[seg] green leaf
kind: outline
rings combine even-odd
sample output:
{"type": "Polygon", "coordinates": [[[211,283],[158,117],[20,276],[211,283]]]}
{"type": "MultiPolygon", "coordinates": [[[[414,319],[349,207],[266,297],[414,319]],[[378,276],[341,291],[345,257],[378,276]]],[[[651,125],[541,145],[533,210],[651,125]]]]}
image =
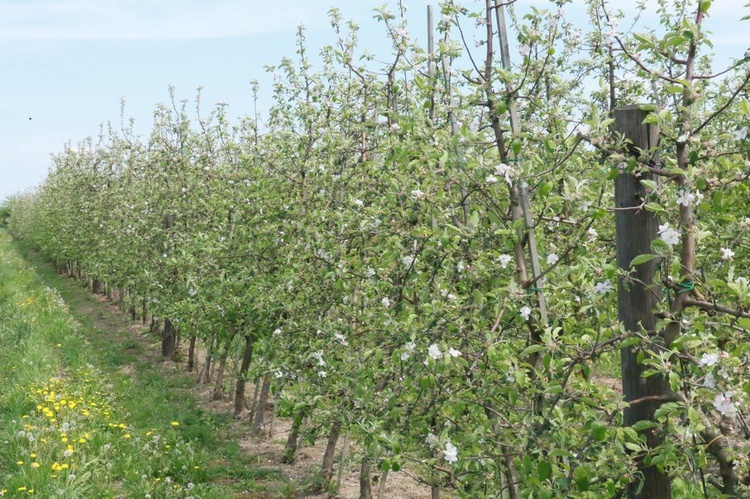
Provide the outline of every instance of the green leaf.
{"type": "Polygon", "coordinates": [[[628,449],[635,452],[639,452],[643,450],[641,446],[635,443],[631,442],[626,442],[625,441],[624,446],[628,449]]]}
{"type": "Polygon", "coordinates": [[[666,214],[667,212],[662,206],[657,203],[653,202],[648,202],[650,203],[646,203],[644,207],[646,211],[666,214]]]}
{"type": "Polygon", "coordinates": [[[620,348],[625,348],[636,344],[640,342],[640,338],[636,337],[632,337],[626,339],[620,343],[620,348]]]}
{"type": "Polygon", "coordinates": [[[631,261],[630,266],[631,268],[642,264],[650,261],[656,258],[658,258],[658,255],[652,254],[642,254],[637,256],[631,261]]]}
{"type": "Polygon", "coordinates": [[[597,421],[592,424],[591,433],[594,440],[598,442],[601,442],[605,440],[607,436],[607,427],[602,423],[597,421]]]}
{"type": "Polygon", "coordinates": [[[541,198],[545,198],[551,192],[554,187],[554,183],[552,182],[545,182],[540,185],[539,190],[539,197],[541,198]]]}
{"type": "Polygon", "coordinates": [[[657,425],[654,421],[646,420],[640,420],[642,421],[638,421],[631,426],[634,430],[640,432],[644,430],[656,427],[657,425]]]}
{"type": "Polygon", "coordinates": [[[527,356],[531,354],[536,353],[545,349],[546,348],[544,345],[538,344],[534,344],[527,347],[522,351],[521,356],[527,356]]]}
{"type": "Polygon", "coordinates": [[[700,12],[704,13],[705,14],[711,6],[712,2],[711,0],[704,0],[700,2],[699,7],[700,12]]]}
{"type": "Polygon", "coordinates": [[[661,421],[665,420],[670,414],[681,409],[681,405],[675,402],[669,402],[660,406],[654,413],[654,419],[661,421]]]}
{"type": "Polygon", "coordinates": [[[546,460],[539,460],[537,467],[537,472],[539,480],[544,480],[548,479],[551,475],[551,464],[546,460]]]}

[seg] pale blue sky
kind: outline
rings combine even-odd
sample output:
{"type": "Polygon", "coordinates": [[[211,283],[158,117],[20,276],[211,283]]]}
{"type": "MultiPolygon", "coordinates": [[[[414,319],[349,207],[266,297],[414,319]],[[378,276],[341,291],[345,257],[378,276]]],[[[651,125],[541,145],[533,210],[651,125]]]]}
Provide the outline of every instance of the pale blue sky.
{"type": "MultiPolygon", "coordinates": [[[[267,103],[272,91],[263,66],[277,63],[283,56],[294,56],[296,26],[302,23],[306,27],[311,56],[317,53],[319,47],[336,39],[326,18],[329,6],[339,7],[345,19],[354,19],[361,27],[361,45],[387,61],[389,49],[382,24],[372,19],[373,8],[388,2],[395,9],[395,0],[0,0],[0,201],[10,194],[32,187],[43,179],[50,165],[49,154],[60,151],[67,140],[77,141],[98,132],[100,123],[119,120],[120,98],[126,98],[126,114],[136,119],[137,129],[144,134],[149,130],[155,105],[168,99],[167,87],[174,84],[178,98],[194,99],[197,87],[202,86],[204,108],[220,101],[228,103],[232,116],[252,114],[251,78],[260,80],[262,101],[267,103]]],[[[724,60],[741,57],[750,45],[750,22],[739,24],[739,18],[750,13],[745,0],[716,0],[707,27],[715,33],[715,50],[724,60]]],[[[437,0],[406,0],[413,38],[425,40],[426,5],[433,4],[437,10],[437,0]]],[[[582,10],[578,0],[567,9],[573,14],[582,10]]],[[[474,0],[461,2],[471,8],[479,4],[474,0]]],[[[612,2],[626,7],[634,2],[612,2]]],[[[518,4],[529,4],[532,0],[519,0],[518,4]]],[[[548,4],[542,0],[533,0],[534,4],[548,4]]]]}

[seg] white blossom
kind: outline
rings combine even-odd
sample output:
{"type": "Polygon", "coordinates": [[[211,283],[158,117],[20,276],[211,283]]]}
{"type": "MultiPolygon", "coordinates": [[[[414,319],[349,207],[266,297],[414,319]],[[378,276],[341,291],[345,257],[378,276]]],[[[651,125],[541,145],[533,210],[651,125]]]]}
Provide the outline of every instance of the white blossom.
{"type": "Polygon", "coordinates": [[[465,264],[463,261],[459,261],[456,267],[457,271],[460,273],[464,271],[465,269],[465,264]]]}
{"type": "Polygon", "coordinates": [[[551,253],[547,256],[546,261],[548,265],[552,265],[556,264],[559,260],[559,256],[555,253],[551,253]]]}
{"type": "Polygon", "coordinates": [[[519,48],[519,54],[524,57],[526,57],[530,55],[531,51],[531,47],[528,45],[524,45],[519,48]]]}
{"type": "Polygon", "coordinates": [[[451,442],[447,442],[445,446],[444,453],[444,459],[447,463],[451,464],[456,462],[458,458],[457,457],[458,450],[456,446],[454,446],[451,442]]]}
{"type": "Polygon", "coordinates": [[[591,133],[591,129],[590,125],[583,123],[579,125],[577,129],[577,133],[582,136],[587,136],[591,133]]]}
{"type": "Polygon", "coordinates": [[[434,434],[430,432],[427,436],[426,438],[426,442],[431,449],[435,447],[436,447],[439,442],[439,441],[438,437],[434,434]]]}
{"type": "Polygon", "coordinates": [[[434,360],[435,360],[439,359],[442,355],[442,353],[437,345],[433,343],[428,348],[428,355],[434,360]]]}
{"type": "Polygon", "coordinates": [[[745,126],[733,132],[734,139],[738,141],[744,140],[747,137],[748,133],[748,128],[749,127],[745,126]]]}
{"type": "Polygon", "coordinates": [[[451,347],[448,352],[449,355],[454,358],[458,357],[462,355],[462,352],[452,347],[451,347]]]}
{"type": "Polygon", "coordinates": [[[423,191],[419,189],[415,189],[411,191],[411,197],[417,200],[422,200],[425,196],[425,195],[423,191]]]}
{"type": "Polygon", "coordinates": [[[356,199],[352,202],[356,205],[360,207],[363,206],[364,203],[363,202],[361,199],[356,199]]]}
{"type": "Polygon", "coordinates": [[[414,350],[416,345],[413,341],[410,341],[405,344],[406,351],[402,352],[400,356],[401,360],[404,361],[408,360],[410,358],[411,354],[414,350]]]}
{"type": "Polygon", "coordinates": [[[713,404],[715,409],[720,412],[723,416],[730,417],[734,417],[737,413],[737,409],[734,403],[731,398],[732,396],[732,392],[725,392],[715,396],[713,404]]]}
{"type": "Polygon", "coordinates": [[[735,255],[735,253],[732,249],[728,248],[720,248],[721,258],[722,260],[729,261],[727,260],[732,260],[735,255]]]}
{"type": "Polygon", "coordinates": [[[529,320],[532,310],[531,308],[527,306],[523,306],[520,310],[520,314],[523,319],[525,320],[529,320]]]}
{"type": "Polygon", "coordinates": [[[348,343],[345,337],[342,333],[335,333],[334,336],[335,339],[344,346],[348,346],[348,343]]]}
{"type": "Polygon", "coordinates": [[[699,193],[695,194],[691,192],[687,189],[683,189],[678,192],[677,204],[687,207],[690,206],[693,202],[697,201],[696,204],[700,203],[700,199],[704,196],[699,193]]]}
{"type": "Polygon", "coordinates": [[[390,300],[388,297],[384,297],[381,301],[381,303],[385,308],[389,308],[391,304],[390,300]]]}
{"type": "Polygon", "coordinates": [[[406,255],[402,260],[405,267],[410,268],[414,265],[416,264],[417,259],[410,255],[406,255]]]}
{"type": "Polygon", "coordinates": [[[502,268],[506,268],[508,264],[513,260],[512,256],[505,254],[503,254],[498,257],[499,264],[500,263],[502,268]]]}
{"type": "Polygon", "coordinates": [[[486,177],[485,182],[488,184],[494,184],[498,182],[498,178],[495,176],[491,174],[486,177]]]}
{"type": "Polygon", "coordinates": [[[592,242],[596,240],[598,236],[598,232],[593,228],[589,228],[587,232],[587,238],[589,242],[592,242]]]}
{"type": "Polygon", "coordinates": [[[310,354],[313,358],[318,360],[318,365],[320,366],[324,366],[327,364],[326,363],[322,357],[323,357],[323,352],[321,351],[317,351],[310,354]]]}
{"type": "Polygon", "coordinates": [[[666,224],[659,225],[659,234],[661,238],[670,248],[679,243],[679,232],[669,226],[669,223],[664,223],[666,224]]]}
{"type": "Polygon", "coordinates": [[[614,289],[614,287],[610,280],[606,280],[601,282],[596,283],[594,287],[594,291],[599,294],[605,294],[610,291],[614,289]]]}
{"type": "Polygon", "coordinates": [[[372,268],[368,268],[366,272],[366,276],[369,278],[373,277],[376,275],[376,271],[372,268]]]}
{"type": "Polygon", "coordinates": [[[509,185],[512,185],[512,181],[511,176],[513,172],[512,167],[504,163],[499,163],[495,168],[495,175],[503,177],[509,185]]]}
{"type": "Polygon", "coordinates": [[[327,372],[322,370],[317,373],[319,377],[323,378],[327,377],[327,372]]]}
{"type": "Polygon", "coordinates": [[[699,361],[699,365],[708,367],[716,365],[719,361],[719,354],[715,353],[704,353],[699,361]]]}
{"type": "Polygon", "coordinates": [[[714,374],[710,372],[705,375],[703,383],[703,386],[712,389],[716,387],[714,374]]]}

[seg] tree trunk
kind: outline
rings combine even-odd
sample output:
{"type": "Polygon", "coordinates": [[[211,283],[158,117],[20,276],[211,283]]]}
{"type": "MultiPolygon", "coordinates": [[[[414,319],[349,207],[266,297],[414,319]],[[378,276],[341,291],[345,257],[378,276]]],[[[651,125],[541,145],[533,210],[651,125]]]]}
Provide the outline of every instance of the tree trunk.
{"type": "MultiPolygon", "coordinates": [[[[657,267],[657,259],[641,264],[630,270],[630,263],[638,255],[650,253],[651,242],[657,238],[658,221],[653,213],[641,208],[648,195],[641,181],[653,177],[648,173],[642,173],[638,176],[628,172],[620,172],[615,181],[615,200],[616,250],[618,267],[628,272],[633,279],[618,279],[618,317],[628,332],[646,332],[654,338],[657,319],[653,313],[661,298],[661,286],[654,283],[657,267]]],[[[644,367],[637,359],[640,347],[634,345],[621,349],[622,386],[626,403],[650,396],[662,396],[670,392],[666,380],[659,376],[642,377],[644,367]]],[[[632,142],[631,153],[638,155],[656,146],[659,132],[655,126],[642,123],[649,112],[641,110],[639,106],[630,106],[615,109],[615,128],[632,142]]],[[[656,466],[649,466],[647,461],[639,457],[636,462],[641,479],[628,485],[627,494],[628,498],[671,498],[671,484],[668,475],[659,471],[656,466]]],[[[640,420],[653,421],[655,410],[662,404],[656,401],[633,404],[624,410],[624,425],[631,426],[640,420]]],[[[662,443],[659,428],[642,431],[649,449],[654,449],[662,443]]]]}
{"type": "Polygon", "coordinates": [[[175,361],[176,356],[177,347],[176,349],[177,341],[176,343],[177,332],[170,319],[165,319],[164,322],[161,333],[162,341],[162,357],[166,360],[175,361]]]}
{"type": "Polygon", "coordinates": [[[253,433],[258,434],[262,433],[265,421],[265,413],[268,400],[268,396],[270,391],[271,377],[271,373],[269,372],[263,376],[263,382],[259,398],[253,416],[253,422],[251,430],[253,433]]]}
{"type": "Polygon", "coordinates": [[[213,353],[216,337],[216,334],[212,334],[209,340],[209,343],[207,348],[205,361],[198,380],[198,384],[201,385],[209,382],[210,380],[211,369],[212,365],[213,353]]]}
{"type": "Polygon", "coordinates": [[[371,485],[371,472],[369,459],[366,455],[362,458],[359,481],[360,485],[360,492],[359,499],[372,499],[371,485]]]}
{"type": "Polygon", "coordinates": [[[142,323],[147,325],[148,321],[148,307],[147,296],[145,295],[143,296],[142,305],[142,323]]]}
{"type": "Polygon", "coordinates": [[[234,331],[223,346],[220,353],[219,366],[211,400],[218,400],[222,399],[224,395],[223,393],[224,373],[226,369],[226,365],[229,351],[235,335],[236,335],[236,331],[234,331]]]}
{"type": "Polygon", "coordinates": [[[241,414],[245,404],[245,394],[246,378],[252,358],[254,340],[252,335],[245,335],[245,340],[246,342],[241,366],[237,378],[234,402],[234,417],[237,418],[241,414]]]}
{"type": "Polygon", "coordinates": [[[379,488],[378,491],[378,499],[384,499],[385,495],[385,491],[389,470],[387,469],[381,473],[379,488]]]}
{"type": "Polygon", "coordinates": [[[304,419],[307,413],[307,408],[303,407],[297,411],[294,417],[285,448],[282,457],[282,463],[287,464],[295,464],[300,434],[304,419]]]}
{"type": "Polygon", "coordinates": [[[276,416],[276,412],[275,408],[278,407],[278,402],[280,398],[281,394],[281,390],[278,390],[274,396],[274,406],[273,404],[274,409],[271,413],[271,417],[269,425],[268,433],[268,437],[270,440],[273,436],[274,425],[276,416]]]}
{"type": "Polygon", "coordinates": [[[329,437],[323,458],[321,470],[322,486],[322,490],[324,490],[329,486],[333,473],[333,466],[336,447],[342,426],[342,422],[340,420],[336,420],[332,423],[329,437]]]}
{"type": "Polygon", "coordinates": [[[192,373],[195,369],[195,357],[196,341],[196,337],[194,334],[190,336],[189,341],[187,371],[192,373]]]}

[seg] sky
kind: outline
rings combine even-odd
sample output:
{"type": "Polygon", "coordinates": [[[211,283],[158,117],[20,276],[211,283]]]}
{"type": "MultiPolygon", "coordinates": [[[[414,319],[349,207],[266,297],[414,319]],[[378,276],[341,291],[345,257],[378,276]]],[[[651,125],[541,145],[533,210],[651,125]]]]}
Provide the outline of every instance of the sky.
{"type": "MultiPolygon", "coordinates": [[[[168,87],[173,84],[178,99],[194,100],[198,87],[202,87],[202,102],[207,110],[216,102],[226,102],[233,117],[253,114],[251,79],[259,80],[261,110],[271,102],[270,76],[262,68],[294,55],[296,26],[304,24],[311,55],[336,38],[326,16],[332,5],[340,9],[344,19],[352,19],[361,26],[360,45],[387,60],[390,50],[383,25],[372,18],[374,8],[387,3],[395,10],[394,0],[0,0],[0,202],[10,195],[32,188],[44,179],[51,164],[50,155],[61,151],[68,141],[75,143],[89,136],[96,136],[102,123],[119,121],[121,100],[125,100],[125,116],[134,118],[137,132],[148,134],[156,104],[169,101],[168,87]]],[[[741,57],[750,46],[750,22],[738,22],[743,15],[750,15],[746,0],[715,0],[706,26],[714,32],[715,51],[724,61],[741,57]]],[[[405,0],[413,39],[426,40],[426,5],[433,4],[438,9],[437,0],[405,0]]],[[[582,0],[576,0],[568,8],[572,16],[583,15],[582,0]]],[[[549,4],[543,0],[519,0],[518,6],[549,4]]],[[[633,5],[632,1],[612,0],[613,5],[633,5]]],[[[464,0],[466,7],[478,5],[477,0],[464,0]]]]}

